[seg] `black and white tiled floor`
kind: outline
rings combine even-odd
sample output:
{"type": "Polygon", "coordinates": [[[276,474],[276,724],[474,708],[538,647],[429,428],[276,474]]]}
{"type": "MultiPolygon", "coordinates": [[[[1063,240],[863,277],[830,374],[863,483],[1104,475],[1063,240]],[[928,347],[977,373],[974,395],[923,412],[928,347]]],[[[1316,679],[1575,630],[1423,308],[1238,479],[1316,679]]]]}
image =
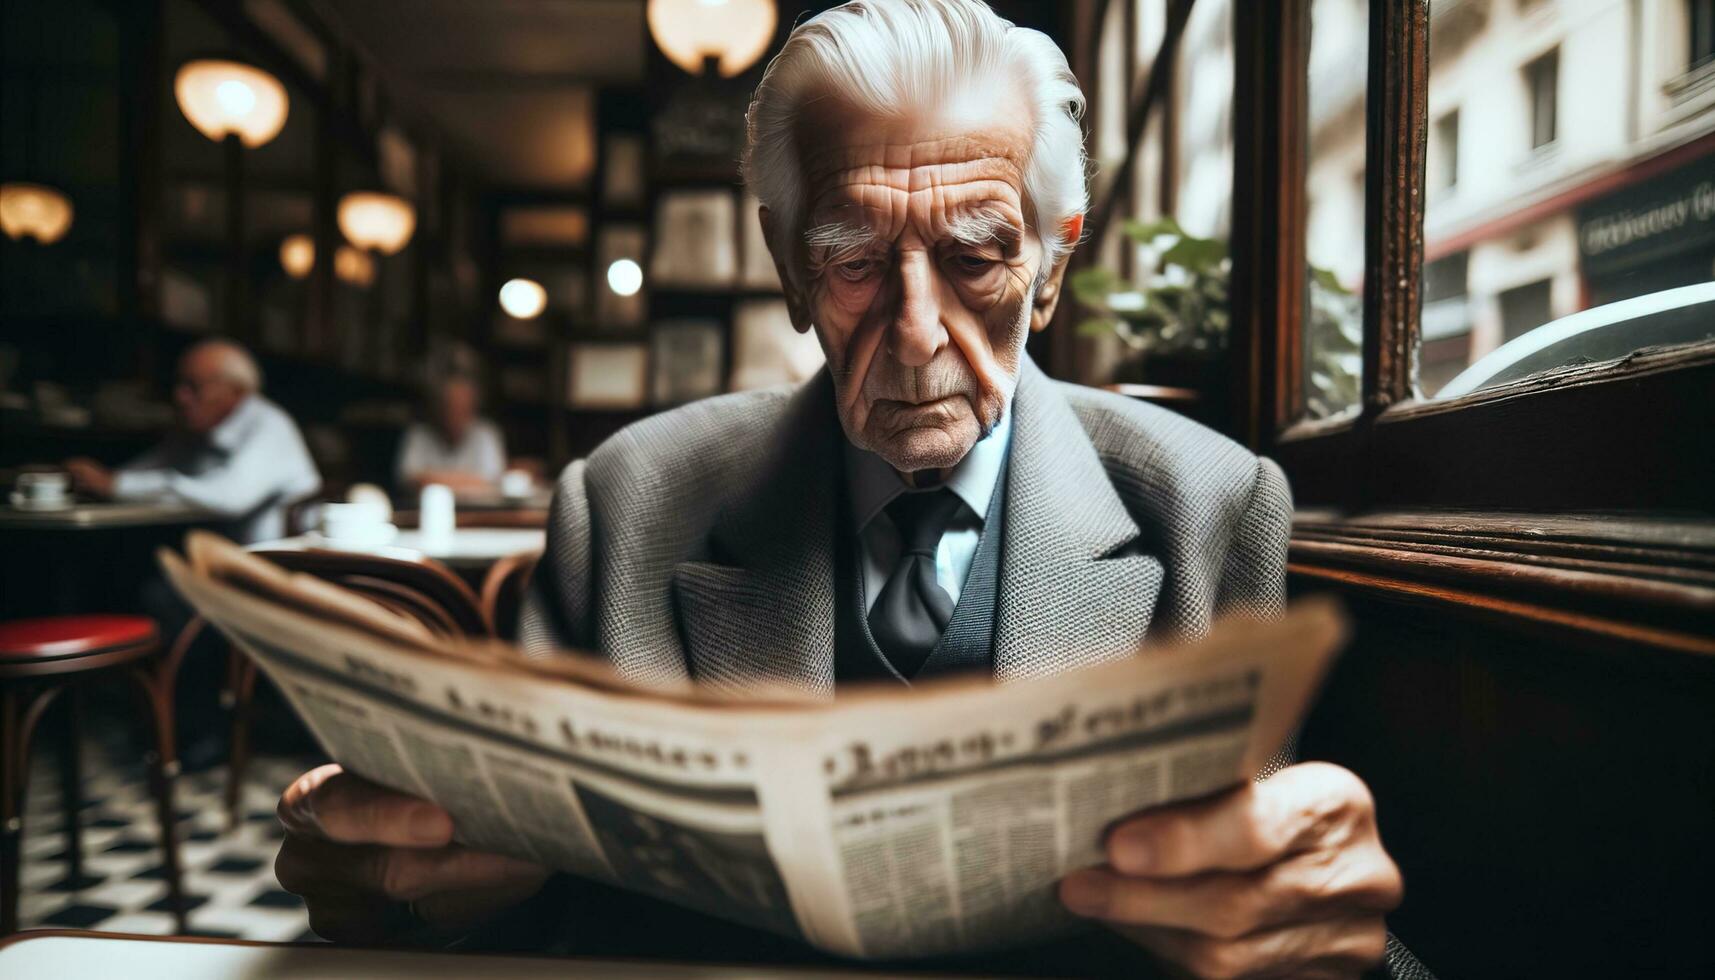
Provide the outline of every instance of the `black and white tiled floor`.
{"type": "MultiPolygon", "coordinates": [[[[58,774],[53,747],[38,742],[30,777],[22,850],[20,925],[24,928],[67,928],[160,935],[176,932],[166,893],[155,808],[141,761],[120,759],[92,738],[83,750],[83,881],[67,880],[58,774]]],[[[265,756],[254,760],[244,781],[242,825],[228,831],[222,800],[226,777],[225,765],[179,777],[174,786],[181,857],[191,934],[273,941],[313,940],[302,901],[279,889],[272,870],[282,835],[273,811],[281,788],[315,761],[265,756]]]]}

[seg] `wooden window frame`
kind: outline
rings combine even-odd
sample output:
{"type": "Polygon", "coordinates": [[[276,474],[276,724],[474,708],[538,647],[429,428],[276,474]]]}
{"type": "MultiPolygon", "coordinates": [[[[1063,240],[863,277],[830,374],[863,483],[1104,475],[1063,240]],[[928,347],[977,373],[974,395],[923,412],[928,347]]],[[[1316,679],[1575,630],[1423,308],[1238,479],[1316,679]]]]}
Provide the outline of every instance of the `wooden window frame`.
{"type": "MultiPolygon", "coordinates": [[[[1299,583],[1372,593],[1573,637],[1686,653],[1715,654],[1715,451],[1715,342],[1637,352],[1608,362],[1562,368],[1444,401],[1424,401],[1417,393],[1428,125],[1429,0],[1371,0],[1367,64],[1362,399],[1354,413],[1328,420],[1305,419],[1304,330],[1308,317],[1304,245],[1310,0],[1234,4],[1235,73],[1229,432],[1282,464],[1293,486],[1298,509],[1289,566],[1299,583]]],[[[1129,154],[1113,187],[1126,187],[1155,92],[1146,84],[1128,108],[1129,154]]],[[[1095,235],[1113,218],[1114,201],[1105,197],[1091,210],[1095,235]]],[[[1168,0],[1181,28],[1190,5],[1168,0]]]]}

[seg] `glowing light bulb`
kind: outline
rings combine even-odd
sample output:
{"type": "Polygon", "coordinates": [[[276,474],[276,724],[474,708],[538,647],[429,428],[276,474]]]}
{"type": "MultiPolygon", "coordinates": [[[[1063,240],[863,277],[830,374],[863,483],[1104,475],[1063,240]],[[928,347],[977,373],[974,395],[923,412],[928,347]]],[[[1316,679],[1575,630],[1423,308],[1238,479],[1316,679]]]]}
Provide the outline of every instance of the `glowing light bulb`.
{"type": "Polygon", "coordinates": [[[541,314],[545,308],[548,297],[543,286],[533,280],[521,278],[515,278],[506,282],[499,291],[499,302],[505,313],[517,319],[531,319],[541,314]]]}
{"type": "Polygon", "coordinates": [[[643,283],[643,271],[637,262],[628,258],[615,260],[607,270],[608,283],[613,292],[621,296],[631,296],[638,292],[643,283]]]}

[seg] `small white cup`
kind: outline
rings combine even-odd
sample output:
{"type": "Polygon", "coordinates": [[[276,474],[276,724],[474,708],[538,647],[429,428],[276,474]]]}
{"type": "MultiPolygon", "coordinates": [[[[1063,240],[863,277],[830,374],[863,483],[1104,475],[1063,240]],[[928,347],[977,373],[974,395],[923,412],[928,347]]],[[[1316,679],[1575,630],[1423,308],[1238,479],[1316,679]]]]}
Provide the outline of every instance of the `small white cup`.
{"type": "Polygon", "coordinates": [[[510,500],[516,500],[528,497],[533,488],[533,478],[529,472],[522,470],[515,469],[504,472],[500,480],[500,488],[502,496],[510,500]]]}
{"type": "Polygon", "coordinates": [[[17,476],[16,489],[22,498],[32,504],[48,504],[59,503],[67,497],[70,487],[68,474],[62,472],[26,472],[17,476]]]}

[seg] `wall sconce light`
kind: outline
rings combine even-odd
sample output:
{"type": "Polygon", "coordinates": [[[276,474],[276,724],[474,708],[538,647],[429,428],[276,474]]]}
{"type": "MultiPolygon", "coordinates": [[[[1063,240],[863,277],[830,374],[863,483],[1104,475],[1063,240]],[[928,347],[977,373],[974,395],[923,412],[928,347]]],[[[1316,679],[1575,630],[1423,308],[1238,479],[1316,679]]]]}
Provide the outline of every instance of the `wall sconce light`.
{"type": "Polygon", "coordinates": [[[615,260],[607,269],[607,279],[610,289],[619,296],[630,296],[638,292],[643,283],[643,272],[641,266],[634,260],[627,258],[615,260]]]}
{"type": "Polygon", "coordinates": [[[721,77],[733,77],[745,71],[765,53],[774,33],[777,17],[774,0],[649,0],[646,16],[650,31],[657,45],[670,61],[688,73],[701,75],[708,60],[714,60],[721,77]]]}
{"type": "Polygon", "coordinates": [[[0,185],[0,229],[7,237],[17,240],[30,237],[45,246],[59,241],[69,230],[74,216],[73,206],[65,194],[50,186],[25,182],[9,182],[0,185]]]}
{"type": "Polygon", "coordinates": [[[499,291],[499,301],[502,308],[509,316],[524,320],[533,319],[542,313],[546,306],[547,298],[546,290],[538,282],[524,278],[515,278],[506,282],[499,291]]]}
{"type": "Polygon", "coordinates": [[[287,236],[280,246],[279,257],[282,267],[292,279],[305,279],[313,268],[315,257],[315,249],[313,240],[309,235],[300,233],[287,236]]]}
{"type": "Polygon", "coordinates": [[[342,196],[337,211],[338,224],[346,239],[361,249],[378,251],[385,255],[393,255],[400,251],[410,239],[415,227],[415,211],[410,203],[395,195],[373,192],[353,192],[342,196]]]}

